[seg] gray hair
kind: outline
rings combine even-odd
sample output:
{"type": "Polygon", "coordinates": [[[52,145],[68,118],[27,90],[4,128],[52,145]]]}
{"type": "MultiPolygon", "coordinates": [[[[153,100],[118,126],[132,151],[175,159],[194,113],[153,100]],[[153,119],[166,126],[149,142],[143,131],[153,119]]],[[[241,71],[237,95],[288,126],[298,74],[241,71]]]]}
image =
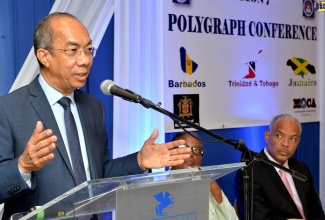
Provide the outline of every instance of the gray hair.
{"type": "Polygon", "coordinates": [[[182,138],[181,137],[185,136],[186,135],[192,136],[193,137],[199,140],[199,135],[194,132],[190,131],[187,132],[183,131],[184,132],[180,132],[175,135],[172,139],[172,141],[178,140],[182,138]]]}
{"type": "Polygon", "coordinates": [[[281,119],[290,119],[296,122],[296,123],[299,127],[300,131],[300,135],[302,132],[302,128],[301,124],[296,118],[289,114],[282,114],[275,116],[271,121],[269,126],[269,130],[272,131],[272,129],[275,123],[281,119]]]}

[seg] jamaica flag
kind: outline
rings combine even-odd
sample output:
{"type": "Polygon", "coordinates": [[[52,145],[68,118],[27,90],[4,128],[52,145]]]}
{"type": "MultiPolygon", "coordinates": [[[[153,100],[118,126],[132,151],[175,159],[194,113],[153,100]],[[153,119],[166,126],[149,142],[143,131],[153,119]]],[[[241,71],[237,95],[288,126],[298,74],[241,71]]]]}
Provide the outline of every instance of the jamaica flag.
{"type": "Polygon", "coordinates": [[[316,73],[315,67],[308,62],[308,61],[301,58],[299,58],[293,57],[293,58],[288,60],[287,63],[288,66],[290,66],[296,75],[301,75],[302,78],[304,78],[304,74],[305,75],[309,73],[314,74],[316,73]]]}

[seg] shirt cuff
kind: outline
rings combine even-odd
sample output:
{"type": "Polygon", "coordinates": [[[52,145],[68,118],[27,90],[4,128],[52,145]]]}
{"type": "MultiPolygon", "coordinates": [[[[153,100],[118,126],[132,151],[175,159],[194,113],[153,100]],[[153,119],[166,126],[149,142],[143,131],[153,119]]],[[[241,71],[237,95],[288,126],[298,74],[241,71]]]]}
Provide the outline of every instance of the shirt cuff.
{"type": "Polygon", "coordinates": [[[22,171],[19,167],[18,165],[18,167],[19,171],[22,177],[28,186],[31,187],[31,173],[26,173],[22,171]]]}

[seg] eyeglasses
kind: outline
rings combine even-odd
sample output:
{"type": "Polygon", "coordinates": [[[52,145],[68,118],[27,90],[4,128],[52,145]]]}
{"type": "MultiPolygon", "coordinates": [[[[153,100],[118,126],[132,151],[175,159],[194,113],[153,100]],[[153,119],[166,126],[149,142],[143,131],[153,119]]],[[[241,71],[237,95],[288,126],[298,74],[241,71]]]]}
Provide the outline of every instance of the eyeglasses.
{"type": "Polygon", "coordinates": [[[94,58],[96,54],[96,48],[92,47],[93,48],[87,48],[79,50],[75,49],[60,49],[48,48],[51,50],[58,50],[65,53],[68,57],[73,58],[77,58],[77,56],[80,56],[82,52],[87,56],[90,57],[94,58]]]}
{"type": "Polygon", "coordinates": [[[191,147],[185,144],[186,145],[182,145],[178,146],[178,148],[189,147],[190,147],[193,153],[194,154],[199,155],[203,155],[204,153],[204,149],[202,147],[198,146],[191,147]]]}

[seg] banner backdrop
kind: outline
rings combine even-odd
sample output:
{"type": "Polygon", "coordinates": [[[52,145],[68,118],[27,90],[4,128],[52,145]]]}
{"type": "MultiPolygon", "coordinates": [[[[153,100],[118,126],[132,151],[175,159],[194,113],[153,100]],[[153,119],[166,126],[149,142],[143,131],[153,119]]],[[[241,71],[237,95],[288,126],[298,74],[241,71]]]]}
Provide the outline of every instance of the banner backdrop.
{"type": "MultiPolygon", "coordinates": [[[[165,91],[164,108],[207,129],[212,129],[251,126],[267,124],[274,115],[282,113],[288,113],[293,115],[302,122],[308,122],[319,121],[319,103],[318,85],[319,77],[317,59],[318,50],[317,45],[317,12],[314,12],[312,0],[288,0],[284,1],[266,0],[249,1],[231,0],[224,1],[218,0],[165,0],[163,9],[164,51],[164,87],[165,91]]],[[[170,119],[166,118],[166,132],[179,131],[179,126],[170,119]]]]}

